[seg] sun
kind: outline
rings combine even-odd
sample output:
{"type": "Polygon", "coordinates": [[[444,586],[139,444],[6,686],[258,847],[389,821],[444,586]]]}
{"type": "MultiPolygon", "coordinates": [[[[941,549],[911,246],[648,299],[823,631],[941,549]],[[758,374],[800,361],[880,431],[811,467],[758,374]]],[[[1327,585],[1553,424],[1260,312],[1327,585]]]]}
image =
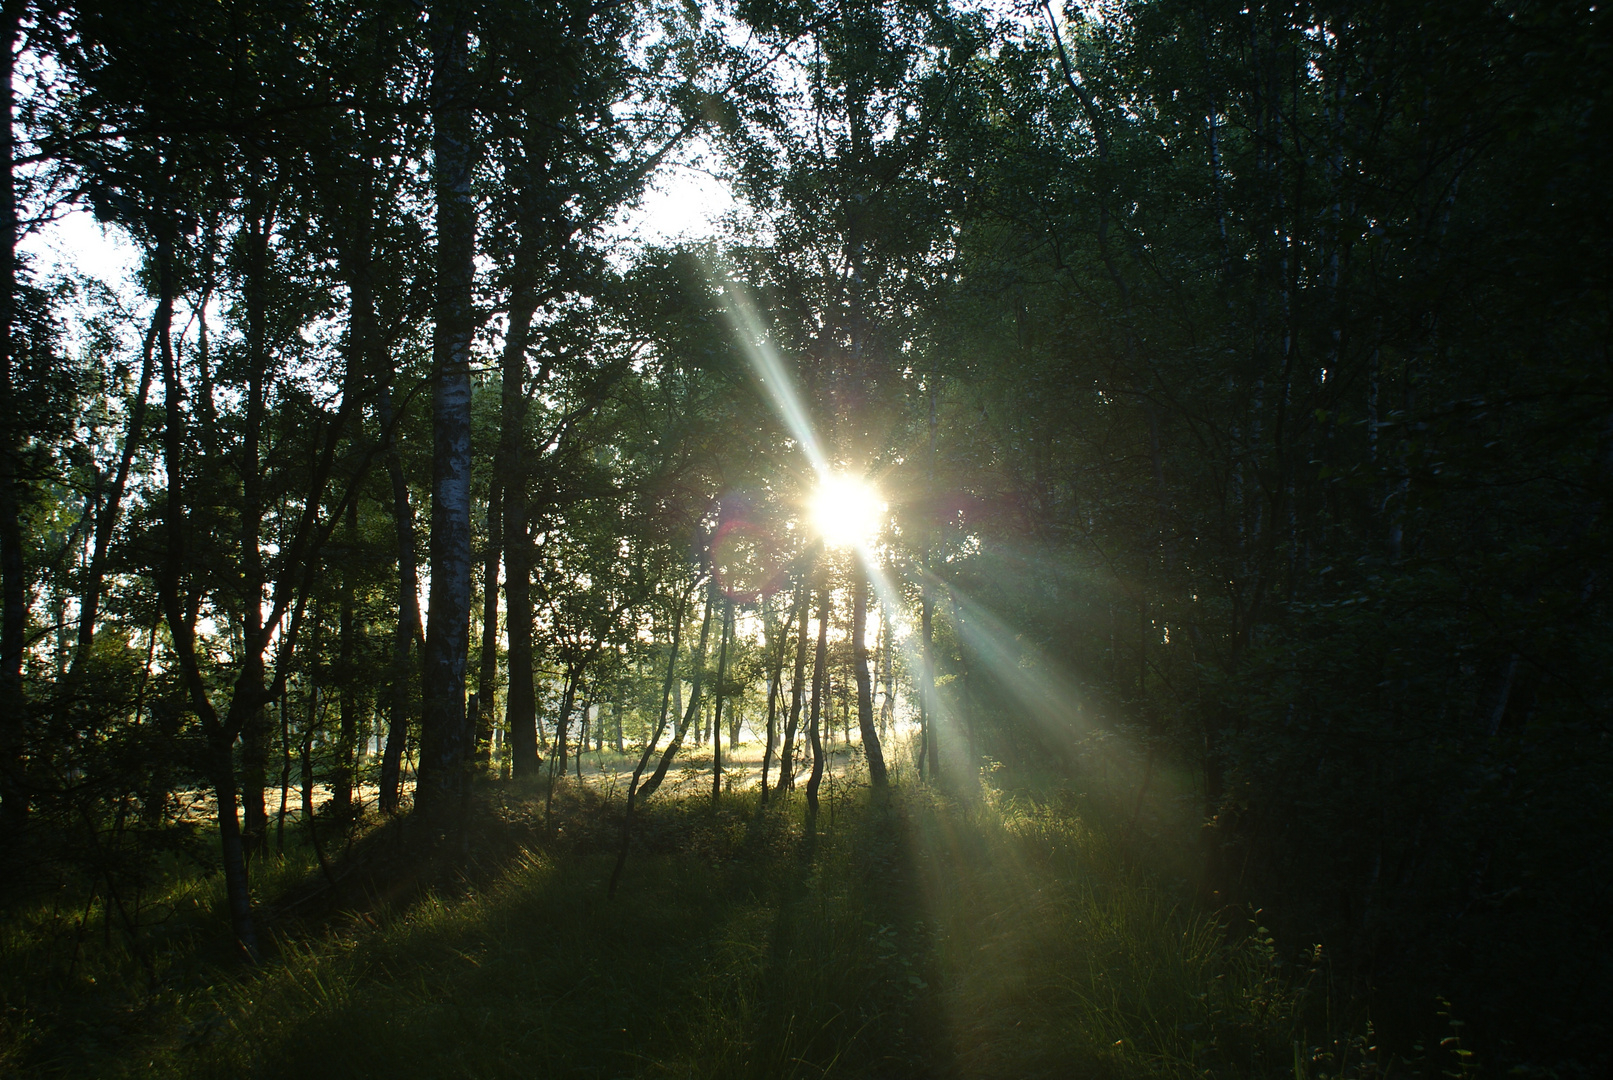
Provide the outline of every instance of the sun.
{"type": "Polygon", "coordinates": [[[822,478],[810,501],[810,514],[812,526],[828,546],[834,548],[849,548],[869,545],[878,534],[887,505],[873,486],[862,479],[845,474],[834,474],[822,478]]]}

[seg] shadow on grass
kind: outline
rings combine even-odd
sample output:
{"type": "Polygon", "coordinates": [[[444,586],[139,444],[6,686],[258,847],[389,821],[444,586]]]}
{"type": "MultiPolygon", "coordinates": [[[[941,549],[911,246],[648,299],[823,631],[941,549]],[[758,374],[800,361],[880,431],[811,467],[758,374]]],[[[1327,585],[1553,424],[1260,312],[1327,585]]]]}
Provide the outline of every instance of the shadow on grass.
{"type": "Polygon", "coordinates": [[[756,914],[757,927],[724,940],[702,998],[700,1034],[690,1038],[686,1075],[706,1077],[950,1076],[945,1040],[940,1039],[928,934],[914,890],[915,877],[898,806],[889,798],[863,793],[839,813],[837,823],[813,833],[796,829],[791,806],[776,819],[791,824],[795,851],[775,863],[777,876],[770,905],[756,914]]]}
{"type": "Polygon", "coordinates": [[[611,857],[577,832],[583,820],[557,816],[549,847],[530,849],[476,887],[423,895],[403,910],[368,916],[373,925],[284,949],[275,968],[245,982],[205,1048],[185,1062],[196,1076],[600,1076],[778,1077],[947,1075],[927,926],[918,911],[914,870],[899,807],[864,794],[809,843],[793,805],[757,814],[752,797],[736,795],[715,808],[699,799],[654,806],[617,899],[604,899],[611,857]]]}
{"type": "Polygon", "coordinates": [[[567,786],[546,815],[542,790],[489,788],[467,845],[443,846],[401,821],[354,844],[327,879],[316,870],[273,902],[277,953],[259,968],[172,990],[165,1020],[87,1066],[63,1061],[40,1074],[259,1077],[782,1077],[1295,1077],[1307,1015],[1306,991],[1257,936],[1236,936],[1145,872],[1100,808],[1068,792],[981,788],[954,796],[911,785],[880,794],[848,786],[809,832],[797,797],[759,810],[754,793],[655,801],[647,808],[618,897],[605,899],[620,828],[620,808],[586,787],[567,786]]]}

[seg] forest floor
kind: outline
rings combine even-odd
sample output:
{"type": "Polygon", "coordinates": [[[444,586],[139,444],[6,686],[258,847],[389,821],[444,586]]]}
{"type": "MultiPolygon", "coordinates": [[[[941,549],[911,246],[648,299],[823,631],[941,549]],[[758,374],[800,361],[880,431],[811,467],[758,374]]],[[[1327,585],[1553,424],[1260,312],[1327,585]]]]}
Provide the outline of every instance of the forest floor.
{"type": "Polygon", "coordinates": [[[43,1076],[646,1077],[1285,1077],[1375,1075],[1360,1039],[1336,1039],[1316,966],[1284,961],[1247,913],[1201,910],[1176,865],[1167,804],[1138,818],[1070,786],[1010,781],[998,774],[970,790],[939,793],[904,774],[884,796],[843,780],[827,787],[815,824],[807,821],[800,791],[764,809],[755,794],[657,796],[646,809],[617,896],[606,895],[621,832],[620,802],[595,785],[540,789],[488,785],[468,844],[434,845],[404,818],[328,854],[326,873],[301,848],[260,869],[255,883],[269,954],[252,970],[229,962],[214,880],[176,883],[163,926],[130,941],[92,916],[80,921],[70,954],[41,914],[8,922],[0,974],[0,1073],[43,1076]]]}
{"type": "MultiPolygon", "coordinates": [[[[608,797],[621,798],[637,763],[638,755],[602,746],[568,758],[567,771],[608,797]]],[[[747,737],[736,746],[724,742],[725,791],[742,791],[759,789],[765,745],[754,732],[745,732],[747,737]]],[[[682,794],[709,789],[712,752],[709,744],[690,743],[681,748],[677,768],[669,773],[665,786],[669,794],[682,794]]],[[[860,752],[860,743],[846,735],[830,739],[826,746],[826,774],[833,776],[845,775],[860,752]]],[[[211,822],[216,807],[211,791],[195,790],[180,794],[181,815],[199,823],[211,822]]],[[[295,823],[303,816],[300,780],[294,776],[288,786],[284,804],[288,821],[295,823]]],[[[265,791],[266,811],[272,821],[277,818],[282,804],[280,787],[272,786],[265,791]]],[[[357,785],[354,796],[363,804],[374,806],[380,789],[373,782],[357,785]]],[[[311,801],[317,810],[323,808],[333,797],[329,783],[314,784],[311,801]]],[[[412,760],[405,762],[402,785],[405,801],[413,794],[414,770],[412,760]]],[[[811,763],[797,758],[794,771],[797,784],[804,784],[811,763]]],[[[378,755],[366,754],[360,761],[361,771],[378,763],[378,755]]],[[[770,764],[770,773],[777,773],[777,760],[770,764]]],[[[548,755],[551,747],[544,745],[541,753],[548,755]]],[[[898,730],[898,738],[912,733],[898,730]]]]}

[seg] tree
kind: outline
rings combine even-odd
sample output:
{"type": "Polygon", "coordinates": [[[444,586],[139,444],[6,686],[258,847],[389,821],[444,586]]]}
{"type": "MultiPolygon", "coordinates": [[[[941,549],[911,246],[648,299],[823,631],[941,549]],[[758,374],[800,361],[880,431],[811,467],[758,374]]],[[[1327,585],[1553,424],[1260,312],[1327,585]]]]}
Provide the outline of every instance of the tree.
{"type": "Polygon", "coordinates": [[[470,188],[473,163],[473,112],[467,68],[472,22],[466,4],[443,0],[431,8],[433,159],[437,257],[433,349],[433,485],[431,531],[431,578],[422,684],[424,704],[417,806],[424,813],[444,819],[459,806],[468,790],[472,749],[465,708],[465,669],[468,655],[471,563],[470,531],[471,463],[470,431],[472,338],[474,332],[473,285],[477,211],[470,188]]]}

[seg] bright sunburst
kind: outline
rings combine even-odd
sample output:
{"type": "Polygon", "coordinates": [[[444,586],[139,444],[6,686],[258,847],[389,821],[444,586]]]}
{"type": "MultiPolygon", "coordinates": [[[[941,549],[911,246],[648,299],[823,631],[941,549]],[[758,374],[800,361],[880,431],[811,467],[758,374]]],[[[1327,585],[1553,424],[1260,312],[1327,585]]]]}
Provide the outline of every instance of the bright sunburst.
{"type": "Polygon", "coordinates": [[[887,505],[873,486],[862,479],[845,474],[835,474],[823,477],[812,497],[810,507],[812,525],[828,546],[838,548],[865,546],[873,541],[879,530],[887,505]]]}

